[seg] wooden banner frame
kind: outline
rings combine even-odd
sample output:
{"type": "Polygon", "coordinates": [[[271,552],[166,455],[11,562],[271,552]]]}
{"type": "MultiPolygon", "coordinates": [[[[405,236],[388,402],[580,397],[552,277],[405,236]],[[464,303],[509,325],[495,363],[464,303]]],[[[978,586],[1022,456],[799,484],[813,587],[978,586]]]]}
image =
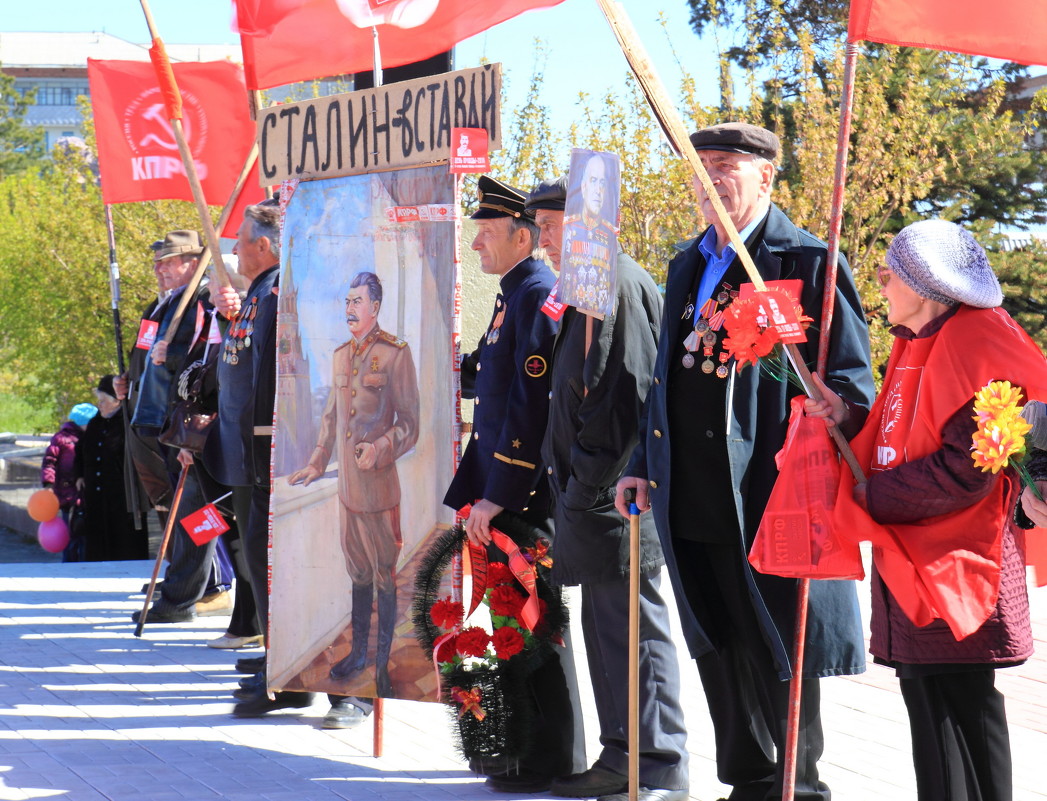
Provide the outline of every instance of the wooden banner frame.
{"type": "Polygon", "coordinates": [[[271,107],[258,112],[257,135],[260,151],[260,181],[264,187],[289,179],[311,180],[398,169],[448,160],[452,149],[451,129],[457,127],[486,129],[491,151],[501,149],[501,65],[497,63],[353,92],[271,107]]]}

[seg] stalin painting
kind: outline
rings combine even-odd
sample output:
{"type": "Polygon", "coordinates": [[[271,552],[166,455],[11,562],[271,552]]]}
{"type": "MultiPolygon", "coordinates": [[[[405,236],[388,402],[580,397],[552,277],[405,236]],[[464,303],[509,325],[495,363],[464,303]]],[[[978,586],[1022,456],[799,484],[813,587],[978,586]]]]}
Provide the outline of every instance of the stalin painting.
{"type": "Polygon", "coordinates": [[[377,318],[382,302],[382,285],[375,273],[361,272],[352,281],[346,301],[346,319],[352,338],[334,352],[333,387],[322,416],[318,441],[308,465],[289,476],[289,483],[306,485],[323,475],[332,455],[337,456],[340,524],[346,568],[352,582],[352,651],[330,668],[331,679],[349,680],[367,668],[367,654],[373,603],[377,597],[375,683],[378,696],[391,696],[388,662],[397,615],[397,593],[394,579],[395,567],[403,544],[400,526],[400,487],[395,461],[414,446],[418,437],[419,397],[414,363],[407,343],[380,329],[377,318]]]}

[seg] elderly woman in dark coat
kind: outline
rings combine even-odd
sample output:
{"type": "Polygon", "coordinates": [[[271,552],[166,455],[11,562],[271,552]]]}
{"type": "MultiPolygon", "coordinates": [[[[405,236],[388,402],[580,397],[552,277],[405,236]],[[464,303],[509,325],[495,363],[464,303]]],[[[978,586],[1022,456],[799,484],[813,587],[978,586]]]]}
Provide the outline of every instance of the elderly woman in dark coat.
{"type": "Polygon", "coordinates": [[[125,487],[124,420],[121,414],[122,402],[115,397],[112,374],[101,377],[95,392],[99,412],[88,423],[76,446],[75,453],[77,472],[83,507],[83,534],[86,540],[85,562],[148,559],[147,531],[135,526],[133,517],[128,511],[125,487]]]}
{"type": "MultiPolygon", "coordinates": [[[[869,476],[863,484],[842,486],[837,511],[841,529],[873,543],[871,651],[877,662],[895,668],[909,715],[918,792],[921,801],[958,800],[1005,801],[1011,798],[1011,760],[1003,696],[994,687],[995,669],[1023,663],[1033,651],[1024,565],[1024,537],[1010,519],[1022,485],[1014,469],[983,473],[971,458],[975,394],[993,380],[1008,380],[1033,397],[1047,392],[1047,363],[1037,347],[1001,307],[1002,293],[983,250],[966,230],[946,221],[930,220],[909,225],[894,238],[878,275],[896,338],[881,392],[852,447],[869,476]]],[[[807,401],[807,413],[845,421],[846,406],[828,392],[826,402],[807,401]]]]}

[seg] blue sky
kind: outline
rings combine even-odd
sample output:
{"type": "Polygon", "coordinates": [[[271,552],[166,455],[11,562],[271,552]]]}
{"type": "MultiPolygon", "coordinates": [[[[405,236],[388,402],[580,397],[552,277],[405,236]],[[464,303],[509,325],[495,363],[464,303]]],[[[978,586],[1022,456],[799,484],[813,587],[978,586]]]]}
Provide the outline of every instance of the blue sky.
{"type": "MultiPolygon", "coordinates": [[[[534,41],[541,38],[549,51],[545,67],[545,102],[551,109],[553,125],[565,129],[573,119],[579,91],[599,98],[610,88],[623,84],[628,66],[595,0],[567,0],[558,6],[525,13],[463,43],[456,50],[456,68],[476,67],[481,58],[503,62],[511,106],[525,94],[534,66],[534,41]]],[[[703,102],[716,102],[717,95],[714,48],[700,41],[687,26],[688,12],[684,0],[625,0],[623,4],[669,90],[674,93],[681,73],[658,16],[664,13],[670,35],[684,68],[700,79],[703,102]]],[[[5,0],[0,28],[5,31],[103,31],[131,41],[144,42],[150,38],[139,0],[51,0],[47,2],[20,2],[5,0]]],[[[168,43],[236,43],[238,39],[231,29],[229,0],[152,0],[150,7],[161,37],[168,43]]]]}

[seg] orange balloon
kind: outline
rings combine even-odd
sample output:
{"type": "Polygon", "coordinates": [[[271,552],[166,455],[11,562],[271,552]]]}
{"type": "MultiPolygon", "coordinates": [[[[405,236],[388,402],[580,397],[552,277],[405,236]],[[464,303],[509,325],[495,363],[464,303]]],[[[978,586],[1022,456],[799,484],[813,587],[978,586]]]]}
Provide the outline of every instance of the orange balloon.
{"type": "Polygon", "coordinates": [[[27,503],[27,511],[31,518],[38,522],[47,522],[54,519],[59,514],[59,502],[54,492],[49,488],[44,488],[33,493],[27,503]]]}

